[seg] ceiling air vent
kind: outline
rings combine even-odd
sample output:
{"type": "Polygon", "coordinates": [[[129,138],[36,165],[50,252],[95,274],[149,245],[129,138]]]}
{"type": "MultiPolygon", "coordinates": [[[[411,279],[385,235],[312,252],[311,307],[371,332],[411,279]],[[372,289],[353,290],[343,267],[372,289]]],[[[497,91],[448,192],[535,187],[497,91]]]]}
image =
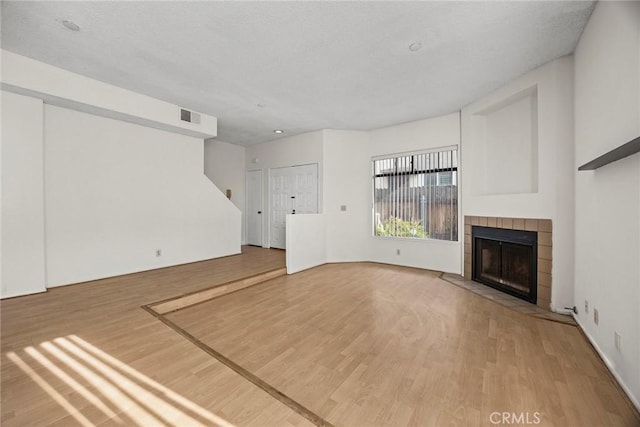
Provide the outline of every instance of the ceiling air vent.
{"type": "Polygon", "coordinates": [[[180,120],[191,123],[196,124],[200,124],[200,114],[184,109],[180,109],[180,120]]]}

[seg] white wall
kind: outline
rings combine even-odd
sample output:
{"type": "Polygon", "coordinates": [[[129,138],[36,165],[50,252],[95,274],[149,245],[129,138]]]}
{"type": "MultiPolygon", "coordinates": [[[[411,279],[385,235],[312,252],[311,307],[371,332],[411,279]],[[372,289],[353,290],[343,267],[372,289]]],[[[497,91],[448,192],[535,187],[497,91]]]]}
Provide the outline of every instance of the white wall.
{"type": "Polygon", "coordinates": [[[215,137],[217,133],[217,117],[201,114],[200,123],[191,123],[180,120],[180,107],[175,105],[74,73],[4,50],[0,50],[2,71],[0,75],[3,89],[40,98],[47,103],[102,116],[139,124],[199,138],[215,137]]]}
{"type": "Polygon", "coordinates": [[[2,109],[1,114],[1,144],[2,158],[1,177],[2,213],[0,262],[2,266],[0,292],[2,298],[41,292],[45,291],[44,208],[43,167],[43,104],[41,100],[3,91],[0,92],[2,109]]]}
{"type": "MultiPolygon", "coordinates": [[[[371,131],[370,157],[375,156],[449,146],[460,146],[460,117],[458,112],[447,115],[371,131]]],[[[370,260],[375,261],[461,274],[463,265],[459,255],[462,250],[461,241],[453,242],[436,240],[416,241],[401,239],[372,238],[370,246],[370,260]],[[401,255],[396,255],[396,249],[401,249],[401,255]]],[[[372,180],[369,180],[369,194],[372,194],[372,180]]],[[[459,222],[459,235],[462,240],[463,231],[459,222]]]]}
{"type": "Polygon", "coordinates": [[[575,163],[573,169],[576,181],[575,300],[579,311],[577,318],[582,327],[640,410],[640,153],[595,170],[577,172],[577,167],[640,135],[640,2],[598,2],[575,51],[575,163]],[[621,352],[614,348],[614,331],[621,335],[621,352]],[[599,326],[593,322],[593,308],[599,311],[599,326]],[[589,300],[589,314],[584,311],[584,300],[589,300]]]}
{"type": "Polygon", "coordinates": [[[488,111],[474,113],[472,120],[477,121],[477,126],[483,134],[477,137],[478,152],[482,153],[482,157],[474,157],[471,172],[475,178],[472,183],[475,195],[532,193],[537,192],[538,175],[537,149],[538,145],[537,130],[537,91],[534,87],[515,95],[501,104],[491,106],[488,111]]]}
{"type": "Polygon", "coordinates": [[[459,113],[388,127],[367,132],[324,130],[324,192],[328,234],[327,253],[329,262],[356,261],[373,261],[457,273],[461,273],[461,243],[432,240],[413,240],[373,237],[372,232],[373,228],[372,209],[372,157],[455,145],[459,145],[459,113]],[[340,205],[347,205],[347,212],[340,211],[340,205]],[[400,255],[395,254],[400,248],[400,255]]]}
{"type": "Polygon", "coordinates": [[[369,260],[368,246],[372,239],[372,171],[371,160],[368,150],[370,139],[369,132],[331,130],[324,130],[324,137],[324,201],[324,213],[326,217],[327,247],[327,262],[352,262],[369,260]],[[341,211],[341,205],[346,206],[346,211],[341,211]]]}
{"type": "MultiPolygon", "coordinates": [[[[245,210],[245,147],[212,139],[209,139],[204,141],[204,174],[224,193],[229,188],[232,192],[231,201],[243,214],[245,210]]],[[[244,218],[242,221],[242,239],[243,245],[246,241],[245,234],[244,218]]]]}
{"type": "Polygon", "coordinates": [[[263,170],[263,182],[264,188],[263,201],[266,213],[263,217],[263,247],[270,247],[269,224],[270,224],[269,169],[316,163],[318,164],[318,191],[319,197],[318,206],[319,212],[322,212],[323,164],[323,131],[317,131],[250,146],[246,148],[246,171],[263,170]]]}
{"type": "Polygon", "coordinates": [[[293,215],[286,215],[286,261],[287,273],[291,274],[317,266],[327,263],[326,252],[326,223],[324,214],[315,214],[293,215]]]}
{"type": "MultiPolygon", "coordinates": [[[[216,117],[202,115],[200,125],[179,121],[180,107],[91,79],[6,51],[1,51],[3,100],[2,223],[2,297],[42,291],[45,286],[55,286],[143,270],[239,253],[241,237],[241,213],[203,174],[203,137],[216,136],[216,117]],[[156,249],[162,250],[162,255],[156,258],[156,249]],[[28,101],[23,95],[38,99],[28,101]]],[[[237,168],[243,169],[240,159],[237,168]]]]}
{"type": "MultiPolygon", "coordinates": [[[[310,163],[319,163],[320,209],[325,214],[326,238],[326,257],[328,262],[372,261],[458,273],[462,271],[461,257],[461,242],[429,241],[409,241],[405,239],[377,238],[372,236],[372,157],[382,155],[456,145],[460,142],[460,130],[459,113],[448,115],[370,131],[323,130],[247,147],[246,156],[246,170],[263,170],[265,186],[265,210],[268,203],[268,169],[310,163]],[[400,249],[401,255],[396,255],[396,249],[400,249]],[[341,210],[342,205],[346,205],[346,211],[341,210]]],[[[265,216],[264,231],[268,232],[269,217],[265,216]]]]}
{"type": "Polygon", "coordinates": [[[542,66],[511,82],[503,87],[462,109],[462,144],[461,167],[462,215],[551,219],[553,223],[553,254],[551,307],[557,311],[573,304],[574,273],[573,268],[574,238],[573,173],[573,57],[563,57],[542,66]],[[508,164],[503,171],[493,161],[487,164],[486,155],[497,157],[508,163],[513,155],[515,164],[525,162],[534,169],[527,173],[533,181],[527,185],[522,176],[518,175],[519,186],[523,192],[511,194],[486,194],[477,183],[485,181],[488,173],[485,169],[491,166],[493,179],[512,180],[508,164]],[[518,157],[516,153],[506,157],[499,150],[488,154],[487,149],[495,148],[487,139],[505,134],[513,134],[514,122],[520,122],[522,126],[532,128],[522,137],[535,143],[536,147],[529,147],[518,157]],[[524,94],[535,93],[535,100],[528,109],[513,109],[507,117],[493,124],[494,128],[502,123],[506,129],[487,132],[487,112],[498,111],[513,101],[519,102],[524,94]],[[532,109],[537,107],[537,114],[532,114],[532,109]]]}
{"type": "Polygon", "coordinates": [[[45,159],[45,201],[47,276],[48,286],[55,286],[240,253],[240,212],[203,174],[203,140],[53,106],[45,105],[44,119],[45,159]],[[156,257],[156,249],[161,249],[163,255],[156,257]]]}

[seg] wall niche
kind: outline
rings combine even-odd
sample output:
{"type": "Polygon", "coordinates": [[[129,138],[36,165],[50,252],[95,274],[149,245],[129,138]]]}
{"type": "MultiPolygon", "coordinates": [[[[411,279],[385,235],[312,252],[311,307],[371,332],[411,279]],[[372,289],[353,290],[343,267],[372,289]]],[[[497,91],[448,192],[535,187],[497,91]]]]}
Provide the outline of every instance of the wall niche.
{"type": "Polygon", "coordinates": [[[475,180],[472,188],[474,195],[490,195],[536,193],[538,189],[538,113],[537,86],[532,86],[474,114],[471,119],[474,131],[477,136],[478,149],[476,153],[481,153],[473,159],[480,179],[475,180]]]}

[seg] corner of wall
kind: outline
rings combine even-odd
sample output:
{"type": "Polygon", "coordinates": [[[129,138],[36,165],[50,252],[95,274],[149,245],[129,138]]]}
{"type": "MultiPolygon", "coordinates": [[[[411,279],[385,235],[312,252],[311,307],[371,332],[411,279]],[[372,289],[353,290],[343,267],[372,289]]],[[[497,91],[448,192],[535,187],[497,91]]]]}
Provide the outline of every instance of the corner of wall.
{"type": "Polygon", "coordinates": [[[639,2],[598,2],[577,46],[574,56],[574,121],[575,235],[575,304],[578,308],[577,320],[611,371],[640,410],[640,315],[638,308],[640,301],[640,270],[637,266],[640,253],[640,157],[636,154],[592,171],[577,171],[577,167],[640,135],[640,6],[639,2]],[[621,345],[616,348],[614,337],[616,333],[620,336],[621,345]],[[595,308],[600,313],[598,322],[593,317],[595,308]],[[589,312],[584,308],[588,302],[589,312]]]}

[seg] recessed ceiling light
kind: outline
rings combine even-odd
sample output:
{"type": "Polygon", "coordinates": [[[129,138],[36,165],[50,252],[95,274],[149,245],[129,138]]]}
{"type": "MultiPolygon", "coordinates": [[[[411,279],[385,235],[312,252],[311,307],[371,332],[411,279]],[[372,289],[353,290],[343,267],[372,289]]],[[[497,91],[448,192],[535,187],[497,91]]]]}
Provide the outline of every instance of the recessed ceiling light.
{"type": "Polygon", "coordinates": [[[277,134],[283,134],[284,132],[284,130],[279,129],[275,129],[273,132],[277,134]]]}
{"type": "Polygon", "coordinates": [[[413,52],[415,52],[421,49],[422,48],[422,44],[419,42],[415,42],[409,45],[409,50],[413,52]]]}
{"type": "Polygon", "coordinates": [[[79,31],[80,29],[80,27],[78,25],[71,21],[67,20],[63,20],[62,23],[67,29],[74,31],[79,31]]]}

